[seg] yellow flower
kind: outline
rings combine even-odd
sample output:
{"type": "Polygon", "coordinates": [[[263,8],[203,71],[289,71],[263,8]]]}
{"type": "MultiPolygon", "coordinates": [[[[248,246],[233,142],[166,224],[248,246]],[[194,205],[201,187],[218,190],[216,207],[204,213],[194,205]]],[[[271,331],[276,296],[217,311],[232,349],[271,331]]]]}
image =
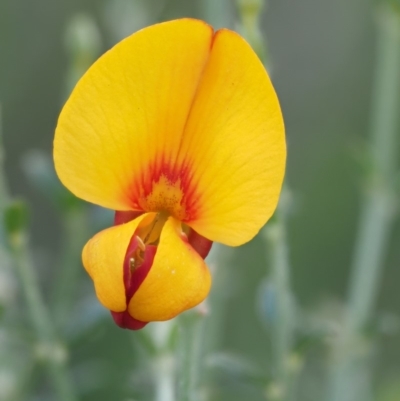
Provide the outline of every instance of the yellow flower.
{"type": "Polygon", "coordinates": [[[87,72],[77,84],[60,115],[54,141],[54,157],[57,174],[65,186],[82,199],[117,211],[114,226],[95,235],[83,249],[83,263],[94,284],[98,300],[112,312],[115,321],[122,327],[137,329],[149,322],[167,320],[203,301],[209,292],[211,281],[210,273],[204,261],[213,241],[232,246],[240,245],[252,239],[271,216],[276,207],[283,179],[286,155],[283,120],[277,96],[262,64],[245,40],[233,31],[222,29],[216,32],[204,22],[191,19],[183,19],[150,26],[128,37],[103,55],[87,72]]]}

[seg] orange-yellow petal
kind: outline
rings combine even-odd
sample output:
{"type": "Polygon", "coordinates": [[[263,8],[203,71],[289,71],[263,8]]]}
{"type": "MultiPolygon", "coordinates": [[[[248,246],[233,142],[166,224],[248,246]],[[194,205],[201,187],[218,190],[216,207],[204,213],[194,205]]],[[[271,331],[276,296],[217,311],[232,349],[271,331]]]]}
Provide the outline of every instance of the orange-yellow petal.
{"type": "Polygon", "coordinates": [[[229,30],[218,31],[214,36],[211,27],[200,21],[184,19],[152,26],[140,31],[118,44],[95,63],[77,85],[60,116],[54,144],[54,156],[57,173],[65,185],[78,196],[103,206],[119,210],[165,211],[189,225],[204,237],[230,245],[239,245],[251,239],[268,219],[275,209],[283,178],[286,155],[283,120],[276,95],[262,64],[249,46],[240,36],[229,30]]]}
{"type": "Polygon", "coordinates": [[[149,181],[152,168],[162,163],[174,164],[189,111],[210,50],[213,32],[211,27],[201,21],[189,19],[181,19],[151,26],[136,33],[119,43],[99,59],[87,72],[77,84],[59,117],[54,143],[54,157],[57,174],[65,186],[82,199],[116,210],[143,210],[137,200],[145,181],[149,181]]]}
{"type": "Polygon", "coordinates": [[[84,266],[94,283],[96,294],[101,304],[112,311],[121,312],[126,309],[126,299],[123,272],[123,267],[125,255],[131,238],[137,227],[146,215],[143,215],[128,223],[112,227],[104,230],[95,235],[84,247],[82,257],[84,266]]]}
{"type": "Polygon", "coordinates": [[[197,305],[204,300],[208,293],[211,285],[211,277],[208,269],[203,260],[182,237],[180,223],[174,219],[170,217],[165,224],[162,230],[160,240],[152,266],[147,276],[130,301],[128,308],[130,315],[136,319],[143,321],[161,321],[170,319],[182,312],[197,305]]]}
{"type": "Polygon", "coordinates": [[[192,181],[196,186],[196,190],[199,195],[198,204],[198,212],[194,219],[185,222],[206,238],[229,245],[239,245],[251,239],[266,222],[275,210],[280,192],[284,174],[286,153],[283,118],[275,91],[263,66],[250,46],[237,33],[224,29],[217,32],[214,38],[211,53],[198,88],[185,130],[179,156],[181,164],[190,161],[193,173],[192,181]]]}

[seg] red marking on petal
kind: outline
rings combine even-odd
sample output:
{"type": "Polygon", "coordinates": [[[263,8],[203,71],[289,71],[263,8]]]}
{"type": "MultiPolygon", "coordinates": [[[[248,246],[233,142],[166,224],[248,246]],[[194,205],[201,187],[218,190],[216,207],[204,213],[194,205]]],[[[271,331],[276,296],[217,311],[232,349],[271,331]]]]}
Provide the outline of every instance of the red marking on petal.
{"type": "Polygon", "coordinates": [[[136,234],[134,234],[131,239],[125,256],[123,268],[124,270],[124,281],[127,305],[146,277],[153,263],[157,248],[157,246],[151,245],[145,246],[144,254],[142,263],[132,270],[131,265],[131,258],[136,258],[137,252],[141,250],[141,246],[140,240],[136,234]]]}
{"type": "MultiPolygon", "coordinates": [[[[123,267],[123,276],[125,289],[126,303],[128,305],[131,298],[138,289],[146,277],[153,263],[157,248],[157,246],[151,245],[144,245],[141,239],[136,234],[137,229],[130,240],[125,256],[123,267]],[[137,261],[132,265],[131,260],[133,258],[137,261]]],[[[149,323],[132,318],[127,309],[124,312],[118,312],[110,311],[115,322],[121,328],[133,330],[139,330],[149,323]]],[[[122,224],[133,216],[133,212],[116,212],[115,220],[116,224],[122,224]]]]}
{"type": "Polygon", "coordinates": [[[187,240],[188,242],[197,253],[204,259],[206,258],[206,257],[209,253],[214,242],[204,237],[198,233],[194,230],[190,228],[190,230],[187,236],[187,240]]]}
{"type": "MultiPolygon", "coordinates": [[[[147,168],[143,170],[142,174],[133,178],[130,190],[130,197],[132,204],[132,208],[137,209],[142,209],[141,203],[141,199],[146,198],[152,193],[154,184],[158,183],[163,176],[173,185],[178,183],[183,195],[180,204],[185,211],[183,219],[181,216],[173,216],[183,222],[187,222],[195,220],[198,216],[201,202],[201,198],[194,179],[193,170],[193,166],[189,161],[185,161],[179,165],[169,160],[165,160],[165,155],[158,157],[148,164],[147,168]]],[[[155,212],[161,210],[145,210],[145,212],[155,212]]]]}
{"type": "Polygon", "coordinates": [[[148,322],[143,322],[136,319],[135,319],[129,315],[128,311],[127,310],[123,312],[115,312],[111,311],[111,314],[116,324],[120,327],[125,329],[136,330],[142,329],[144,326],[148,324],[148,322]]]}
{"type": "Polygon", "coordinates": [[[114,221],[114,225],[118,225],[126,223],[131,221],[143,214],[145,212],[139,211],[117,211],[115,212],[114,221]]]}

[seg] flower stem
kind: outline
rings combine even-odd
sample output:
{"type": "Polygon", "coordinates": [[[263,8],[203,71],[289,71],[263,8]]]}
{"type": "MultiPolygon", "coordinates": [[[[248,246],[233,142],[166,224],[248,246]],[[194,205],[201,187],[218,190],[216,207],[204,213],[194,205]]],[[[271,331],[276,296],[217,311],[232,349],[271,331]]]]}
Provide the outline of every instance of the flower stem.
{"type": "MultiPolygon", "coordinates": [[[[3,142],[2,125],[2,106],[0,102],[0,211],[1,215],[3,214],[5,207],[8,203],[9,199],[6,182],[4,172],[3,174],[4,168],[4,157],[5,159],[3,142]]],[[[0,239],[3,239],[4,233],[0,232],[0,239]]],[[[0,231],[4,228],[1,226],[0,231]]]]}
{"type": "Polygon", "coordinates": [[[155,401],[175,401],[175,377],[173,367],[174,363],[173,356],[169,355],[164,355],[166,356],[161,356],[156,359],[157,365],[155,368],[155,401]]]}
{"type": "Polygon", "coordinates": [[[202,5],[203,9],[202,12],[204,19],[216,29],[224,27],[226,28],[231,26],[232,24],[231,0],[203,0],[202,5]]]}
{"type": "Polygon", "coordinates": [[[176,401],[176,376],[175,357],[171,340],[176,325],[176,321],[174,321],[160,322],[155,324],[149,329],[152,329],[150,339],[152,347],[155,352],[153,358],[153,366],[155,389],[155,401],[176,401]]]}
{"type": "Polygon", "coordinates": [[[280,204],[272,222],[267,225],[264,232],[268,247],[271,264],[271,272],[270,281],[274,289],[275,318],[272,325],[271,340],[271,346],[273,354],[273,368],[275,381],[267,393],[270,400],[290,400],[292,397],[292,388],[295,370],[297,366],[290,363],[292,355],[294,324],[294,318],[293,301],[291,293],[290,278],[290,270],[287,241],[286,236],[286,224],[288,197],[288,190],[284,189],[281,196],[280,204]]]}
{"type": "Polygon", "coordinates": [[[267,55],[267,49],[266,42],[263,37],[260,28],[259,21],[262,9],[266,4],[266,0],[237,0],[239,11],[241,18],[241,24],[240,28],[242,35],[246,38],[257,54],[262,62],[267,67],[268,62],[267,55]]]}
{"type": "Polygon", "coordinates": [[[198,387],[199,375],[202,362],[202,354],[205,316],[198,310],[194,310],[182,314],[179,318],[180,327],[179,338],[179,370],[180,374],[179,385],[179,401],[193,401],[197,399],[196,394],[198,387]]]}
{"type": "Polygon", "coordinates": [[[392,6],[386,5],[380,11],[378,25],[377,61],[372,111],[370,156],[372,163],[372,173],[365,192],[362,208],[350,280],[349,301],[344,331],[339,343],[330,379],[330,388],[329,401],[353,401],[366,398],[364,394],[368,378],[372,345],[366,340],[365,331],[374,311],[382,274],[385,254],[392,225],[396,199],[393,186],[397,165],[398,112],[400,103],[400,93],[398,89],[400,85],[400,16],[392,6]]]}
{"type": "MultiPolygon", "coordinates": [[[[292,399],[292,390],[296,365],[290,363],[292,355],[294,323],[294,313],[290,282],[290,269],[286,236],[286,221],[288,205],[288,190],[283,188],[281,196],[280,204],[274,218],[267,226],[264,231],[265,237],[270,251],[271,269],[271,275],[270,280],[274,288],[276,309],[276,319],[273,324],[271,336],[273,357],[273,366],[275,381],[267,391],[268,399],[279,401],[292,399]]],[[[260,14],[267,1],[261,0],[237,0],[242,20],[242,32],[254,49],[266,67],[267,65],[267,54],[265,41],[262,36],[259,24],[260,14]]]]}

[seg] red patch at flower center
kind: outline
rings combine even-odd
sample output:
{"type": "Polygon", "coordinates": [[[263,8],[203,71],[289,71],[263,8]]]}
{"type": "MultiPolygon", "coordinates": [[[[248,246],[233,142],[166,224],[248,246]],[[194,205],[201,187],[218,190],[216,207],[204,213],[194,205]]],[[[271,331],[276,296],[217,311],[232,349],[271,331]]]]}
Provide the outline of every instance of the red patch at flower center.
{"type": "Polygon", "coordinates": [[[151,192],[147,194],[143,193],[139,199],[139,204],[142,209],[149,212],[153,212],[164,211],[181,221],[185,220],[186,214],[186,206],[183,201],[183,196],[184,196],[180,179],[174,182],[170,181],[165,175],[160,175],[158,182],[153,182],[151,192]]]}
{"type": "Polygon", "coordinates": [[[132,201],[134,209],[146,212],[165,212],[182,222],[188,222],[195,219],[198,213],[200,197],[196,189],[196,184],[194,181],[191,166],[186,162],[173,166],[169,163],[163,162],[152,162],[143,174],[135,180],[130,190],[130,197],[132,201]]]}

